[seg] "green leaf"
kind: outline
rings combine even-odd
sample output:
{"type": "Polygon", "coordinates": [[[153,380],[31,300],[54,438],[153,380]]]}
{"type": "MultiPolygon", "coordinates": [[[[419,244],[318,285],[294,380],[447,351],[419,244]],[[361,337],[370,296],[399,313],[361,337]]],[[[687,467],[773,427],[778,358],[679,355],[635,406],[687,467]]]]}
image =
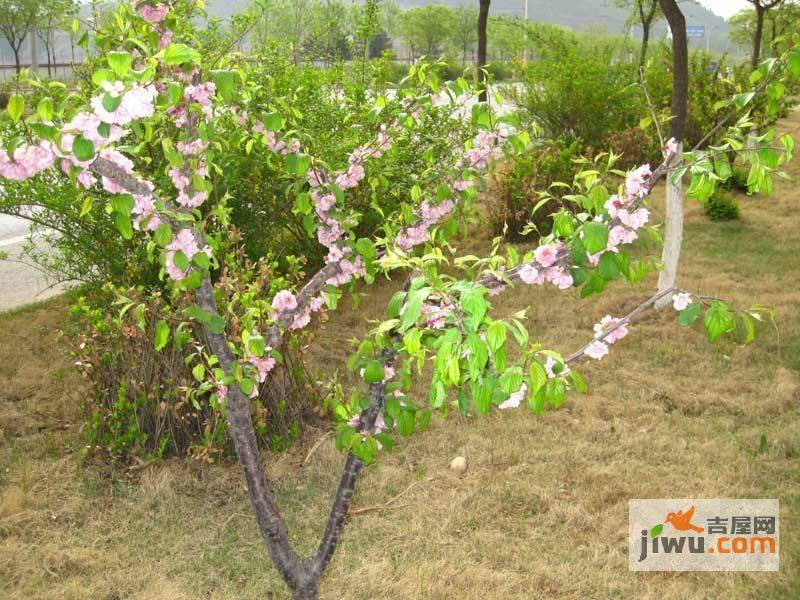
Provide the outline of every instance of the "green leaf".
{"type": "Polygon", "coordinates": [[[95,151],[93,143],[82,135],[78,135],[73,142],[73,148],[72,148],[74,156],[80,161],[88,161],[95,157],[95,151]]]}
{"type": "Polygon", "coordinates": [[[619,270],[616,259],[616,255],[611,252],[606,252],[600,256],[598,267],[598,273],[605,279],[611,281],[616,280],[619,276],[619,270]]]}
{"type": "Polygon", "coordinates": [[[471,389],[477,412],[482,415],[487,415],[490,409],[493,392],[492,380],[484,380],[484,381],[473,383],[471,389]]]}
{"type": "Polygon", "coordinates": [[[93,198],[90,196],[85,196],[83,199],[82,206],[79,214],[79,218],[82,218],[90,212],[93,206],[93,198]]]}
{"type": "Polygon", "coordinates": [[[659,523],[651,528],[649,532],[650,537],[654,538],[658,536],[663,530],[663,524],[659,523]]]}
{"type": "Polygon", "coordinates": [[[432,292],[431,288],[426,287],[415,290],[412,290],[409,294],[405,309],[401,317],[400,330],[403,331],[416,323],[421,313],[422,304],[432,292]]]}
{"type": "Polygon", "coordinates": [[[503,321],[495,321],[488,327],[486,336],[489,347],[492,351],[498,351],[504,344],[507,336],[507,332],[505,324],[503,321]]]}
{"type": "Polygon", "coordinates": [[[590,254],[595,254],[606,249],[607,245],[609,229],[602,223],[590,222],[584,224],[582,228],[583,234],[582,241],[586,251],[590,254]]]}
{"type": "Polygon", "coordinates": [[[742,319],[745,330],[745,338],[744,343],[748,344],[752,343],[755,339],[755,325],[752,318],[746,313],[742,313],[742,319]]]}
{"type": "Polygon", "coordinates": [[[403,436],[407,436],[414,432],[415,416],[413,410],[402,409],[396,418],[396,424],[398,433],[403,436]]]}
{"type": "Polygon", "coordinates": [[[163,320],[159,320],[156,325],[155,329],[154,344],[155,351],[161,351],[166,345],[170,336],[170,328],[167,322],[163,320]]]}
{"type": "Polygon", "coordinates": [[[723,302],[714,301],[707,310],[704,319],[704,323],[709,340],[713,343],[719,339],[722,335],[735,329],[736,325],[735,317],[723,302]]]}
{"type": "Polygon", "coordinates": [[[126,52],[119,52],[115,51],[107,53],[107,61],[109,66],[119,78],[123,78],[130,71],[132,64],[132,58],[130,54],[126,52]]]}
{"type": "Polygon", "coordinates": [[[239,75],[236,71],[226,70],[213,70],[212,73],[213,80],[216,88],[216,92],[224,101],[232,101],[236,96],[236,90],[239,79],[239,75]]]}
{"type": "Polygon", "coordinates": [[[9,98],[6,110],[13,123],[17,123],[25,112],[25,102],[23,97],[15,94],[9,98]]]}
{"type": "Polygon", "coordinates": [[[283,128],[284,122],[281,116],[276,113],[269,113],[264,116],[263,121],[265,129],[274,132],[279,131],[283,128]]]}
{"type": "Polygon", "coordinates": [[[120,213],[114,213],[114,222],[117,229],[125,240],[129,240],[133,237],[133,232],[132,225],[130,217],[124,214],[120,213]]]}
{"type": "Polygon", "coordinates": [[[226,325],[225,321],[221,316],[213,314],[196,305],[192,305],[184,309],[184,314],[188,317],[197,321],[207,327],[211,333],[219,334],[224,331],[226,325]]]}
{"type": "Polygon", "coordinates": [[[198,52],[184,44],[178,43],[172,43],[164,51],[163,57],[164,63],[168,66],[174,66],[186,63],[199,63],[201,57],[198,52]]]}
{"type": "Polygon", "coordinates": [[[468,366],[470,373],[470,377],[473,381],[477,380],[480,375],[484,370],[488,361],[489,353],[487,343],[476,333],[472,332],[467,335],[467,344],[470,351],[468,358],[468,366]]]}
{"type": "Polygon", "coordinates": [[[157,244],[161,247],[165,247],[172,242],[173,236],[171,228],[168,224],[164,223],[159,226],[155,231],[154,238],[157,244]]]}
{"type": "Polygon", "coordinates": [[[286,154],[284,165],[288,172],[297,176],[302,176],[306,174],[311,164],[311,159],[308,155],[286,154]]]}
{"type": "Polygon", "coordinates": [[[113,96],[109,93],[105,93],[102,98],[102,105],[104,109],[110,113],[115,112],[120,105],[122,100],[121,96],[113,96]]]}
{"type": "Polygon", "coordinates": [[[381,382],[385,377],[384,365],[378,360],[372,360],[367,363],[364,374],[364,380],[369,384],[381,382]]]}
{"type": "Polygon", "coordinates": [[[702,305],[698,302],[693,302],[680,312],[678,321],[679,325],[684,327],[691,326],[700,316],[702,312],[702,305]]]}
{"type": "Polygon", "coordinates": [[[530,368],[530,393],[535,394],[544,387],[548,379],[547,373],[543,365],[537,361],[532,361],[530,368]]]}
{"type": "Polygon", "coordinates": [[[36,111],[39,118],[44,121],[49,121],[53,119],[54,113],[53,101],[50,97],[45,97],[40,100],[37,105],[36,111]]]}
{"type": "Polygon", "coordinates": [[[266,348],[266,344],[265,340],[262,336],[258,335],[254,335],[249,337],[247,342],[248,348],[251,354],[256,357],[262,357],[265,353],[266,348]]]}
{"type": "Polygon", "coordinates": [[[355,243],[355,250],[367,263],[371,262],[375,259],[376,253],[375,246],[371,239],[361,238],[355,243]]]}

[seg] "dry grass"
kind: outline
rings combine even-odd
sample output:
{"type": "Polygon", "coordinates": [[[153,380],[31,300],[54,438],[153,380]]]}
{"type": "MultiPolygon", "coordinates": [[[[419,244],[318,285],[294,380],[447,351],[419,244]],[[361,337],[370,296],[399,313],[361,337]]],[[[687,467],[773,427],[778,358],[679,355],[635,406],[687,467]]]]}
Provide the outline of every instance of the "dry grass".
{"type": "MultiPolygon", "coordinates": [[[[800,280],[800,194],[793,184],[782,184],[772,199],[744,199],[741,223],[712,224],[690,203],[680,285],[747,305],[756,301],[776,307],[781,336],[764,326],[759,343],[742,349],[728,340],[711,347],[698,331],[679,330],[672,315],[649,315],[605,360],[582,369],[591,383],[588,395],[569,399],[564,409],[537,417],[516,410],[480,419],[435,419],[429,431],[403,440],[363,476],[355,500],[356,507],[374,506],[408,490],[388,508],[353,516],[323,586],[324,598],[791,598],[800,590],[800,427],[800,326],[797,321],[800,280]],[[638,497],[780,497],[783,541],[780,573],[631,574],[627,567],[627,499],[638,497]],[[454,455],[466,456],[470,468],[464,477],[453,476],[446,467],[454,455]],[[762,434],[768,442],[766,453],[759,450],[762,434]]],[[[186,599],[283,598],[286,592],[266,558],[236,465],[206,467],[175,460],[143,473],[138,482],[77,465],[80,388],[53,338],[63,306],[59,301],[1,317],[0,344],[0,596],[10,598],[186,599]]],[[[310,431],[295,449],[267,460],[280,506],[301,551],[310,551],[319,535],[343,458],[326,439],[305,467],[302,459],[324,431],[310,431]]],[[[635,290],[618,284],[601,297],[580,301],[553,290],[514,289],[494,302],[499,313],[530,307],[530,331],[550,346],[566,351],[577,349],[600,316],[621,313],[649,294],[651,279],[635,290]]],[[[378,317],[395,286],[378,285],[357,311],[342,310],[321,330],[310,357],[320,371],[339,370],[345,383],[346,342],[365,330],[365,318],[378,317]]]]}

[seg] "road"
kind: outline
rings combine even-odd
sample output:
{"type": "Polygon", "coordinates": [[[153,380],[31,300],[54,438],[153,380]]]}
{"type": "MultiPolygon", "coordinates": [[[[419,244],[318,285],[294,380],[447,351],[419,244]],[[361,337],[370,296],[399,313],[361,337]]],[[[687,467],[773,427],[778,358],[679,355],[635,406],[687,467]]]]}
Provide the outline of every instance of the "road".
{"type": "Polygon", "coordinates": [[[8,260],[0,260],[0,311],[6,310],[46,298],[57,294],[63,291],[63,286],[57,286],[50,288],[41,273],[28,264],[23,264],[17,260],[23,247],[28,230],[28,223],[24,220],[0,214],[0,253],[8,253],[8,260]]]}

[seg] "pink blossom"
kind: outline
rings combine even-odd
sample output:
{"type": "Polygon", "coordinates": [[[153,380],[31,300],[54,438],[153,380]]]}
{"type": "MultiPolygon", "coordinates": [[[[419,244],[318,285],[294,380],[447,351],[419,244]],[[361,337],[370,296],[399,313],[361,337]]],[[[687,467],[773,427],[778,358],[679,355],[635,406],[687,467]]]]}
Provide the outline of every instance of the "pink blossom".
{"type": "Polygon", "coordinates": [[[309,307],[306,307],[305,309],[295,316],[289,328],[295,330],[301,329],[305,327],[309,324],[311,311],[309,307]]]}
{"type": "Polygon", "coordinates": [[[537,269],[531,264],[525,264],[520,268],[519,273],[520,279],[527,284],[540,284],[544,283],[544,276],[542,272],[537,269]]]}
{"type": "Polygon", "coordinates": [[[665,145],[665,152],[667,157],[678,153],[678,144],[674,137],[668,140],[665,145]]]}
{"type": "MultiPolygon", "coordinates": [[[[125,125],[135,120],[149,117],[153,115],[155,111],[154,103],[157,95],[157,90],[153,85],[143,86],[136,86],[122,94],[120,103],[113,112],[107,111],[103,105],[103,95],[99,95],[93,98],[90,103],[95,113],[102,121],[110,124],[125,125]]],[[[105,82],[103,86],[107,94],[117,97],[119,96],[121,82],[105,82]]]]}
{"type": "Polygon", "coordinates": [[[181,169],[175,168],[171,168],[168,173],[176,189],[182,191],[187,188],[190,182],[189,178],[183,173],[181,169]]]}
{"type": "Polygon", "coordinates": [[[556,285],[560,289],[567,289],[573,286],[573,278],[571,274],[561,267],[553,267],[545,271],[545,279],[556,285]]]}
{"type": "Polygon", "coordinates": [[[200,206],[204,203],[208,196],[207,192],[203,191],[198,191],[190,196],[183,192],[180,193],[176,198],[176,202],[180,205],[189,208],[196,208],[200,206]]]}
{"type": "Polygon", "coordinates": [[[649,165],[645,164],[627,174],[625,186],[627,195],[629,199],[641,198],[647,195],[649,191],[649,183],[652,173],[649,165]]]}
{"type": "Polygon", "coordinates": [[[17,147],[13,154],[13,160],[4,151],[0,150],[0,176],[10,179],[22,180],[27,179],[55,165],[56,156],[51,143],[43,141],[36,145],[25,145],[17,147]]]}
{"type": "Polygon", "coordinates": [[[507,399],[498,406],[498,409],[503,410],[511,408],[515,408],[519,407],[520,403],[524,398],[527,391],[527,386],[524,382],[519,389],[519,390],[509,395],[508,399],[507,399]]]}
{"type": "Polygon", "coordinates": [[[626,210],[619,210],[617,216],[622,223],[635,230],[644,226],[649,221],[649,211],[643,207],[630,212],[626,210]]]}
{"type": "Polygon", "coordinates": [[[220,403],[227,401],[228,390],[228,386],[221,384],[217,386],[217,398],[220,403]]]}
{"type": "Polygon", "coordinates": [[[297,307],[297,300],[294,294],[287,290],[281,290],[273,297],[272,306],[275,311],[279,313],[294,311],[297,307]]]}
{"type": "Polygon", "coordinates": [[[672,298],[673,300],[673,306],[675,310],[680,311],[684,310],[686,308],[693,302],[692,295],[684,292],[679,292],[681,293],[674,294],[672,298]]]}
{"type": "Polygon", "coordinates": [[[615,252],[617,251],[617,246],[621,244],[629,244],[636,240],[638,236],[635,231],[633,231],[622,226],[615,226],[610,229],[608,240],[608,250],[615,252]]]}
{"type": "Polygon", "coordinates": [[[473,186],[474,182],[470,180],[458,180],[453,185],[454,189],[460,192],[465,191],[473,186]]]}
{"type": "MultiPolygon", "coordinates": [[[[173,240],[166,248],[166,265],[167,271],[170,277],[175,280],[183,279],[189,270],[182,270],[174,264],[174,256],[179,251],[183,253],[190,261],[201,249],[198,246],[197,241],[192,230],[187,228],[180,230],[173,240]]],[[[201,250],[210,255],[210,249],[206,246],[201,250]]]]}
{"type": "Polygon", "coordinates": [[[147,4],[143,5],[140,5],[137,11],[145,20],[151,23],[158,23],[164,20],[169,11],[169,6],[162,4],[157,4],[153,6],[147,4]]]}
{"type": "Polygon", "coordinates": [[[216,90],[214,82],[207,82],[202,84],[186,86],[185,95],[188,99],[198,103],[203,106],[210,106],[216,90]]]}
{"type": "Polygon", "coordinates": [[[160,34],[158,45],[158,49],[165,49],[171,43],[173,36],[173,31],[170,29],[164,29],[160,34]]]}
{"type": "Polygon", "coordinates": [[[601,341],[595,340],[589,344],[586,348],[583,353],[587,356],[594,359],[599,360],[608,354],[608,345],[601,341]]]}
{"type": "Polygon", "coordinates": [[[628,333],[627,324],[620,324],[622,321],[607,314],[600,322],[594,325],[594,329],[596,337],[600,337],[606,332],[616,327],[613,331],[604,337],[603,341],[612,344],[625,337],[628,333]]]}
{"type": "Polygon", "coordinates": [[[554,244],[548,244],[537,247],[534,251],[534,256],[539,265],[544,268],[551,266],[558,260],[558,247],[554,244]]]}
{"type": "Polygon", "coordinates": [[[196,139],[191,142],[187,143],[180,140],[176,145],[179,152],[186,156],[190,156],[197,155],[205,151],[208,145],[207,143],[200,139],[196,139]]]}
{"type": "Polygon", "coordinates": [[[259,383],[263,383],[266,379],[269,372],[273,370],[276,364],[276,360],[271,356],[258,357],[251,356],[248,361],[257,369],[258,373],[257,379],[259,383]]]}

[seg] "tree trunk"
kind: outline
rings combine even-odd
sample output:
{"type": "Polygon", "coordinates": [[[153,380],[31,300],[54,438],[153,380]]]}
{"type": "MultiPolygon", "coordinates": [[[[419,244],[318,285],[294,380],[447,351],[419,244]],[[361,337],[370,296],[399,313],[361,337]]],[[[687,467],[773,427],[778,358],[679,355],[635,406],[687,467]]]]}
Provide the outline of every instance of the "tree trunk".
{"type": "Polygon", "coordinates": [[[18,75],[21,71],[21,66],[19,48],[16,48],[12,47],[13,53],[14,53],[15,63],[15,71],[18,75]]]}
{"type": "Polygon", "coordinates": [[[642,35],[641,47],[640,52],[639,68],[640,74],[645,65],[650,33],[650,22],[648,21],[642,23],[643,30],[642,35]]]}
{"type": "Polygon", "coordinates": [[[485,102],[487,98],[487,92],[485,84],[486,77],[485,68],[487,61],[487,33],[488,17],[490,5],[490,0],[480,0],[477,26],[478,28],[478,49],[477,51],[478,81],[482,84],[479,93],[479,101],[485,102]]]}
{"type": "Polygon", "coordinates": [[[756,28],[754,36],[754,41],[752,59],[752,66],[755,70],[760,60],[760,55],[763,33],[765,10],[760,4],[756,3],[755,5],[756,15],[756,28]]]}
{"type": "MultiPolygon", "coordinates": [[[[660,0],[662,10],[669,24],[672,35],[673,63],[673,85],[671,107],[670,136],[678,142],[678,155],[672,158],[670,167],[675,168],[680,164],[680,159],[688,106],[688,49],[685,19],[675,0],[660,0]]],[[[662,291],[675,286],[683,234],[683,192],[681,180],[673,182],[670,171],[666,176],[667,183],[666,216],[665,222],[664,245],[662,256],[663,267],[659,275],[658,290],[662,291]]],[[[669,305],[671,301],[670,295],[666,295],[657,302],[656,308],[660,310],[669,305]]]]}

